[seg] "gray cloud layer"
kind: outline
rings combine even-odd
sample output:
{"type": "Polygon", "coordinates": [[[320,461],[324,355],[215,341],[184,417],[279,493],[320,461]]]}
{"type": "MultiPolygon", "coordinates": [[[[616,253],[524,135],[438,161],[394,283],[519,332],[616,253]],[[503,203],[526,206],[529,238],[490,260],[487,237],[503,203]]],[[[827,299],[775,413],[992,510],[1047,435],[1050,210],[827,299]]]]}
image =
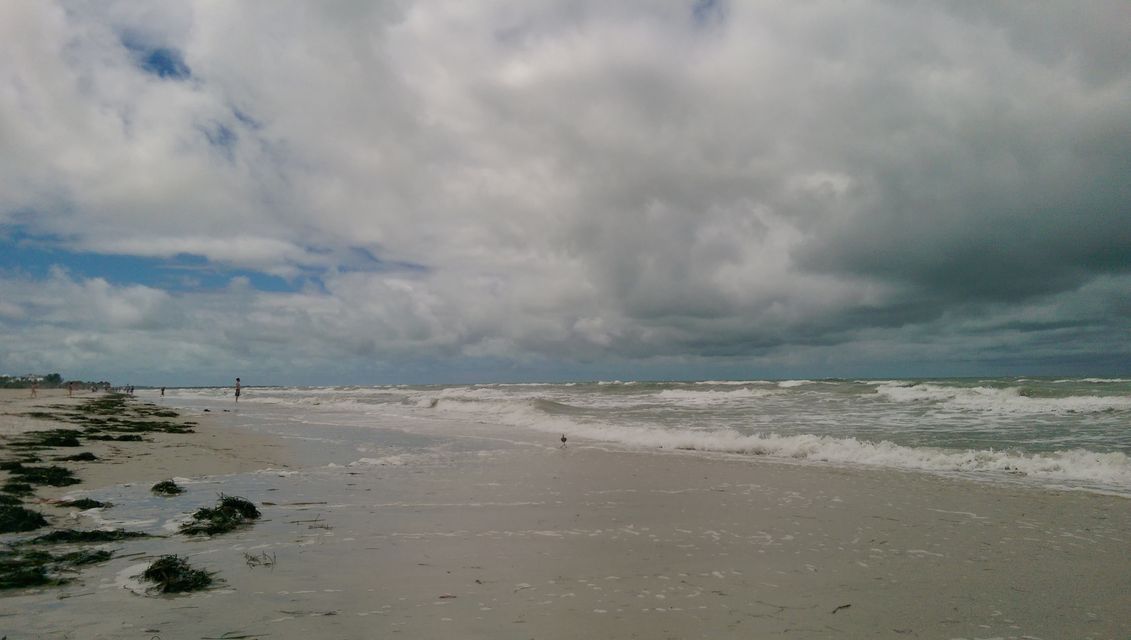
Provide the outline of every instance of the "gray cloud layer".
{"type": "Polygon", "coordinates": [[[55,237],[69,250],[163,258],[192,253],[223,267],[257,271],[311,284],[296,293],[257,292],[239,279],[221,291],[177,292],[102,282],[60,269],[43,281],[13,272],[0,279],[0,322],[11,339],[0,345],[0,366],[129,370],[199,381],[232,369],[261,370],[274,381],[488,378],[570,375],[845,375],[1126,369],[1131,251],[1131,16],[1124,2],[1069,4],[996,3],[454,2],[415,3],[9,3],[0,8],[0,225],[55,237]],[[173,52],[177,73],[154,73],[153,51],[173,52]]]}

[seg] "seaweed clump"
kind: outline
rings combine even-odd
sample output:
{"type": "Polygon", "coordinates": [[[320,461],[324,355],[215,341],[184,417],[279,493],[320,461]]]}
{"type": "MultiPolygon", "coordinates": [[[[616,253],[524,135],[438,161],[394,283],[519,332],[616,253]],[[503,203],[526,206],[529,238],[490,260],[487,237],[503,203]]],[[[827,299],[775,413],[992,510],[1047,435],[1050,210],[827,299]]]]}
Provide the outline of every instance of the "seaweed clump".
{"type": "MultiPolygon", "coordinates": [[[[40,419],[70,422],[84,427],[83,432],[66,429],[58,429],[30,434],[17,445],[34,448],[68,446],[80,446],[79,436],[96,440],[133,441],[142,440],[136,434],[147,432],[193,433],[188,424],[182,424],[172,419],[179,418],[178,412],[151,405],[131,405],[128,397],[122,394],[110,394],[99,398],[91,399],[70,411],[57,413],[37,412],[27,415],[40,419]],[[132,437],[117,437],[105,434],[93,435],[100,432],[113,432],[126,434],[132,437]]],[[[58,406],[59,409],[70,409],[65,406],[58,406]]]]}
{"type": "Polygon", "coordinates": [[[173,480],[169,479],[157,483],[151,487],[151,491],[159,495],[169,496],[178,495],[184,492],[184,489],[176,484],[173,480]]]}
{"type": "Polygon", "coordinates": [[[16,468],[9,471],[13,479],[27,483],[61,487],[81,483],[69,469],[57,466],[24,466],[20,465],[16,468]]]}
{"type": "Polygon", "coordinates": [[[55,557],[56,561],[70,565],[80,566],[81,565],[94,564],[106,561],[112,558],[114,552],[107,550],[80,550],[61,555],[55,557]]]}
{"type": "Polygon", "coordinates": [[[32,544],[41,544],[111,542],[134,538],[151,537],[147,533],[119,529],[103,530],[87,530],[59,529],[37,537],[28,542],[32,544]]]}
{"type": "Polygon", "coordinates": [[[166,555],[151,564],[141,576],[145,580],[156,583],[155,589],[163,593],[177,593],[193,591],[204,589],[211,585],[213,580],[210,572],[192,568],[186,560],[176,555],[166,555]]]}
{"type": "Polygon", "coordinates": [[[30,495],[34,492],[30,484],[10,481],[0,487],[0,492],[2,492],[18,496],[26,496],[30,495]]]}
{"type": "Polygon", "coordinates": [[[72,429],[54,429],[41,431],[32,431],[24,434],[21,440],[11,443],[12,447],[27,448],[74,447],[82,446],[79,437],[82,432],[72,429]]]}
{"type": "Polygon", "coordinates": [[[0,589],[7,589],[66,584],[70,579],[54,576],[61,571],[65,571],[77,566],[99,563],[109,560],[113,555],[111,551],[101,550],[82,550],[59,555],[55,555],[42,551],[21,551],[8,548],[0,552],[0,589]]]}
{"type": "Polygon", "coordinates": [[[116,414],[126,409],[126,395],[121,393],[110,393],[95,399],[91,399],[78,408],[79,411],[102,415],[109,415],[116,414]]]}
{"type": "Polygon", "coordinates": [[[0,533],[32,531],[47,525],[46,519],[39,513],[21,506],[11,505],[0,506],[0,533]]]}
{"type": "Polygon", "coordinates": [[[142,436],[134,434],[127,434],[116,436],[108,435],[91,435],[86,437],[90,440],[105,441],[119,441],[117,442],[130,441],[139,442],[145,440],[142,436]]]}
{"type": "Polygon", "coordinates": [[[192,515],[192,521],[183,524],[180,528],[180,532],[192,535],[199,534],[214,535],[227,532],[260,517],[260,513],[254,504],[242,497],[221,495],[215,507],[201,507],[192,515]]]}
{"type": "Polygon", "coordinates": [[[61,584],[63,580],[53,579],[48,572],[51,555],[38,552],[32,552],[26,554],[3,550],[0,554],[0,589],[8,589],[41,586],[51,584],[61,584]]]}
{"type": "Polygon", "coordinates": [[[99,501],[88,498],[79,498],[81,499],[63,500],[56,503],[56,506],[82,509],[103,508],[107,508],[113,506],[112,503],[99,501]]]}
{"type": "Polygon", "coordinates": [[[96,461],[99,459],[93,453],[86,451],[77,454],[55,458],[58,461],[96,461]]]}

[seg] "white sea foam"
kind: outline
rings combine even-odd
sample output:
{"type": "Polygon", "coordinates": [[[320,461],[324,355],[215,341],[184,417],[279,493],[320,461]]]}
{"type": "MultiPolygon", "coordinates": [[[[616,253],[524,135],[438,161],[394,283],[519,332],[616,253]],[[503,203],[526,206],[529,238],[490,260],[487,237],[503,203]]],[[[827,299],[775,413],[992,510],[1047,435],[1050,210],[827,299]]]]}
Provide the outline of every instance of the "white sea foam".
{"type": "Polygon", "coordinates": [[[361,458],[346,465],[351,467],[362,466],[415,466],[423,464],[434,464],[442,459],[434,454],[415,454],[403,453],[384,456],[377,458],[361,458]]]}
{"type": "MultiPolygon", "coordinates": [[[[810,435],[743,435],[733,431],[709,432],[607,427],[595,425],[572,425],[568,430],[581,437],[644,447],[693,450],[768,456],[779,458],[915,470],[958,472],[1004,472],[1060,481],[1093,483],[1105,486],[1131,486],[1131,462],[1122,452],[1100,453],[1079,449],[1042,454],[1025,455],[1007,451],[979,450],[956,451],[933,448],[900,446],[887,441],[869,442],[850,438],[810,435]]],[[[533,425],[539,429],[555,433],[567,428],[558,421],[553,424],[533,425]]]]}
{"type": "Polygon", "coordinates": [[[1057,384],[1074,383],[1108,384],[1115,384],[1131,382],[1131,379],[1119,378],[1084,378],[1080,379],[1063,379],[1052,381],[1057,384]]]}
{"type": "MultiPolygon", "coordinates": [[[[287,418],[311,424],[382,424],[411,431],[415,420],[433,437],[453,433],[517,442],[547,444],[542,432],[570,434],[570,444],[588,439],[623,446],[765,456],[793,460],[980,475],[986,477],[1109,490],[1131,496],[1131,435],[1125,428],[1131,406],[1131,386],[1124,394],[1120,379],[1073,379],[1080,388],[1038,379],[1022,382],[1015,378],[979,381],[930,380],[789,381],[712,381],[688,383],[512,384],[443,386],[261,389],[253,401],[297,408],[287,418]],[[460,423],[456,431],[441,426],[449,422],[460,423]]],[[[356,461],[355,465],[409,465],[429,462],[382,450],[356,461]]],[[[192,391],[209,401],[222,397],[225,390],[192,391]]]]}
{"type": "Polygon", "coordinates": [[[112,580],[106,581],[100,585],[100,589],[125,589],[142,596],[147,595],[150,586],[143,582],[141,577],[148,565],[145,563],[139,563],[130,565],[123,569],[117,572],[112,580]]]}
{"type": "Polygon", "coordinates": [[[956,409],[975,410],[999,413],[1018,413],[1039,414],[1062,413],[1091,413],[1131,409],[1131,398],[1119,396],[1095,396],[1035,397],[1025,395],[1022,387],[993,388],[989,387],[952,387],[926,383],[909,385],[897,383],[880,385],[877,389],[878,394],[896,402],[914,402],[943,404],[956,409]]]}
{"type": "Polygon", "coordinates": [[[939,472],[992,473],[1007,477],[1131,490],[1131,460],[1120,452],[1100,453],[1079,448],[1043,453],[1032,453],[987,449],[956,450],[933,447],[908,447],[885,441],[873,442],[859,439],[807,434],[790,435],[764,434],[747,435],[728,429],[683,429],[617,425],[602,422],[578,420],[566,415],[549,415],[529,403],[491,403],[484,405],[469,403],[440,404],[442,411],[476,416],[483,420],[550,433],[564,432],[576,437],[640,448],[688,450],[773,457],[792,460],[939,472]]]}
{"type": "Polygon", "coordinates": [[[673,400],[686,405],[708,405],[741,401],[773,395],[775,391],[763,389],[738,388],[733,390],[709,390],[705,391],[685,389],[665,389],[656,394],[655,397],[666,400],[673,400]]]}
{"type": "Polygon", "coordinates": [[[765,380],[744,380],[740,381],[722,380],[709,380],[707,381],[702,381],[694,382],[695,385],[720,386],[735,386],[758,385],[775,385],[779,383],[765,380]]]}

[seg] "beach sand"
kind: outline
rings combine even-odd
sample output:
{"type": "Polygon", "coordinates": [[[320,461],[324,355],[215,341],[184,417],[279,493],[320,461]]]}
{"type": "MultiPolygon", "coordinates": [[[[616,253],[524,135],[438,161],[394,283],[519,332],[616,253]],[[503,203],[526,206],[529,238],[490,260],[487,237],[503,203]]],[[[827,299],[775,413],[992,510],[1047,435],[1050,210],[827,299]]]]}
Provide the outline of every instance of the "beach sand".
{"type": "MultiPolygon", "coordinates": [[[[90,451],[101,460],[97,463],[72,463],[65,465],[78,471],[83,483],[76,489],[87,489],[152,478],[156,481],[175,476],[189,477],[250,471],[268,467],[284,467],[290,463],[286,443],[245,431],[219,427],[210,414],[195,414],[185,418],[196,422],[193,434],[145,433],[146,443],[84,441],[82,448],[54,450],[60,455],[68,455],[80,451],[90,451]]],[[[75,429],[76,425],[29,417],[24,414],[39,411],[55,412],[57,407],[76,407],[86,400],[104,395],[82,390],[69,397],[65,389],[40,389],[36,399],[30,398],[28,389],[0,389],[0,438],[30,431],[62,428],[75,429]]],[[[52,498],[75,491],[76,487],[59,488],[43,487],[36,493],[39,497],[52,498]]]]}
{"type": "MultiPolygon", "coordinates": [[[[373,431],[370,451],[351,465],[302,467],[311,443],[246,428],[237,414],[210,413],[195,434],[166,434],[121,450],[117,464],[74,463],[84,484],[55,492],[109,498],[115,508],[56,517],[62,520],[168,532],[170,537],[109,545],[119,557],[81,572],[75,584],[0,594],[0,634],[15,638],[465,638],[1126,638],[1131,635],[1131,503],[1122,497],[997,486],[929,475],[855,469],[683,452],[615,450],[571,439],[569,447],[479,441],[474,437],[414,454],[382,447],[393,431],[373,431]],[[246,496],[261,506],[265,517],[251,526],[213,539],[173,534],[176,517],[213,500],[219,492],[246,496]],[[162,553],[178,553],[220,577],[221,585],[205,593],[173,597],[146,595],[133,576],[162,553]],[[171,475],[189,479],[186,495],[162,500],[148,496],[148,484],[171,475]]],[[[0,406],[0,434],[28,427],[28,400],[4,397],[0,406]]]]}

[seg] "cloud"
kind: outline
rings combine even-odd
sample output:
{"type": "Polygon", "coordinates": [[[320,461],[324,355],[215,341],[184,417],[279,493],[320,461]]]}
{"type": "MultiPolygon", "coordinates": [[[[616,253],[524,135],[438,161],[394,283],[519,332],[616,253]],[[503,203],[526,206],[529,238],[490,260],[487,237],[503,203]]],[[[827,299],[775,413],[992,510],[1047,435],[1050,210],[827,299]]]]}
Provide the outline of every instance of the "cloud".
{"type": "Polygon", "coordinates": [[[1016,362],[1049,367],[1096,355],[1094,327],[1125,332],[1127,316],[1099,298],[1131,271],[1131,226],[1124,221],[1131,196],[1131,49],[1119,3],[1094,3],[1085,8],[848,3],[622,2],[500,2],[359,4],[113,3],[17,4],[0,8],[0,224],[57,239],[59,250],[157,258],[197,255],[216,269],[249,270],[286,278],[298,291],[272,294],[238,283],[225,291],[169,292],[58,272],[41,283],[6,278],[1,319],[32,335],[27,316],[63,332],[76,322],[61,306],[30,295],[35,287],[94,309],[92,344],[119,359],[126,334],[160,341],[180,356],[169,371],[260,362],[313,376],[326,368],[361,377],[406,368],[425,374],[461,361],[541,367],[535,374],[622,369],[667,372],[684,363],[763,366],[877,370],[917,362],[1016,362]],[[1056,315],[1061,347],[1039,342],[1056,331],[1027,315],[1056,315]]]}
{"type": "Polygon", "coordinates": [[[63,268],[54,268],[46,281],[20,280],[5,280],[3,291],[7,300],[15,300],[17,304],[7,303],[10,308],[22,310],[8,316],[13,320],[70,327],[89,327],[105,331],[154,328],[174,323],[176,315],[164,313],[171,298],[165,291],[142,286],[114,287],[101,278],[73,280],[63,268]]]}

